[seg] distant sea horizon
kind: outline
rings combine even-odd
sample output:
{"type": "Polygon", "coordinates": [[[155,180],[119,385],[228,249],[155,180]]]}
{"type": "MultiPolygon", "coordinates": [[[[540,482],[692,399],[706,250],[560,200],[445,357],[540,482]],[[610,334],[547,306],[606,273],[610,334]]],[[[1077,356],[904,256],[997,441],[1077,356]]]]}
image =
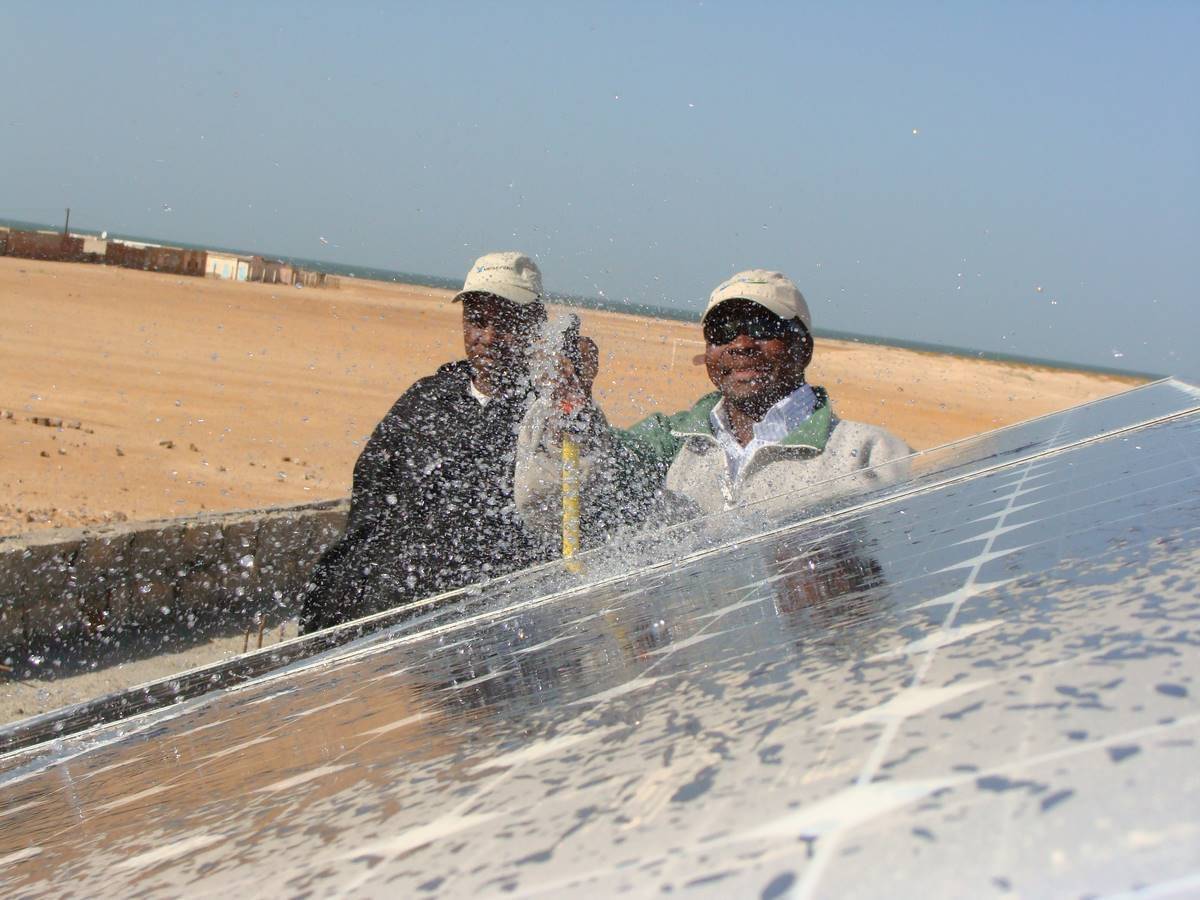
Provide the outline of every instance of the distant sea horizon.
{"type": "MultiPolygon", "coordinates": [[[[312,270],[342,277],[453,290],[460,288],[462,279],[362,265],[355,265],[213,244],[201,244],[108,231],[108,239],[167,245],[188,249],[209,250],[245,256],[256,255],[280,260],[312,270]]],[[[1014,363],[1056,369],[1110,375],[1161,379],[1163,374],[1093,364],[997,352],[939,343],[896,338],[823,328],[813,328],[816,337],[849,342],[884,346],[998,362],[1014,363]]],[[[635,302],[618,302],[584,295],[549,294],[547,298],[551,303],[601,311],[698,323],[700,314],[695,310],[635,302]]],[[[22,230],[61,230],[61,226],[0,217],[0,226],[22,230]]],[[[71,233],[99,237],[101,230],[72,227],[71,233]]]]}

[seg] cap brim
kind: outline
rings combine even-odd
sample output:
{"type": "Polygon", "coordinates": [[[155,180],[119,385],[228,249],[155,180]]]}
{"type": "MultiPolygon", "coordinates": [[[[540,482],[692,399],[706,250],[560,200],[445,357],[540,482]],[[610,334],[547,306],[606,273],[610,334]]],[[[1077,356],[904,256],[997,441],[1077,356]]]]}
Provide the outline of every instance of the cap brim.
{"type": "Polygon", "coordinates": [[[732,295],[719,299],[715,302],[708,305],[700,320],[701,326],[706,320],[708,315],[721,306],[728,302],[735,300],[742,300],[753,303],[781,318],[787,320],[795,319],[803,325],[806,331],[811,332],[811,323],[802,315],[794,315],[794,311],[786,309],[778,310],[773,308],[762,300],[757,298],[732,295]]]}
{"type": "Polygon", "coordinates": [[[757,299],[748,297],[736,296],[729,296],[720,299],[707,307],[701,318],[702,325],[709,315],[721,306],[732,301],[740,300],[752,303],[783,319],[788,317],[779,315],[779,313],[757,299]]]}
{"type": "Polygon", "coordinates": [[[468,296],[493,296],[519,306],[527,306],[540,300],[540,295],[516,286],[498,286],[486,288],[474,287],[460,291],[452,298],[451,302],[460,302],[468,296]]]}

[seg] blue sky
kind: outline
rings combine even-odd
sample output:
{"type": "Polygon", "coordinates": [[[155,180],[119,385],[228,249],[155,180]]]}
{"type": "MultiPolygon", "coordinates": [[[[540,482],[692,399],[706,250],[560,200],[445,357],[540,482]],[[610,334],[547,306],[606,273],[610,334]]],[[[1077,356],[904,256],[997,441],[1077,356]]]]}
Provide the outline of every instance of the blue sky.
{"type": "Polygon", "coordinates": [[[782,269],[806,291],[819,327],[1200,378],[1194,268],[1200,239],[1200,116],[1196,112],[1200,7],[1198,3],[906,4],[454,4],[356,6],[212,3],[202,5],[6,5],[0,57],[6,92],[0,111],[0,216],[57,222],[68,204],[77,225],[454,277],[484,250],[519,247],[537,255],[552,290],[693,308],[730,272],[754,266],[782,269]]]}

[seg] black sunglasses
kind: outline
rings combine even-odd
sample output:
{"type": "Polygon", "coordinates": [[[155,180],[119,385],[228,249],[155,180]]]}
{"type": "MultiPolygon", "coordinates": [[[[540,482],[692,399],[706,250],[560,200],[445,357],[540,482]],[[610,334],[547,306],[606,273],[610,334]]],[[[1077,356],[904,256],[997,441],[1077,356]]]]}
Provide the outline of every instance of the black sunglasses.
{"type": "Polygon", "coordinates": [[[765,315],[715,316],[705,321],[703,328],[703,333],[707,343],[718,346],[730,343],[741,334],[745,334],[754,340],[768,340],[783,339],[802,332],[802,325],[769,313],[765,315]]]}

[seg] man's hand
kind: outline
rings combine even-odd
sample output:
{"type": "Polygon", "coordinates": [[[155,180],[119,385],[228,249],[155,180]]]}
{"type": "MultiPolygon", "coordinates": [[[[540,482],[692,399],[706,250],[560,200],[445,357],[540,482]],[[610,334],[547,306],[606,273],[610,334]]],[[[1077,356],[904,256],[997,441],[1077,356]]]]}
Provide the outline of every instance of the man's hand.
{"type": "Polygon", "coordinates": [[[582,336],[577,339],[574,353],[563,353],[558,358],[558,376],[552,397],[564,414],[581,413],[592,405],[592,388],[598,371],[599,363],[598,347],[590,337],[582,336]]]}
{"type": "Polygon", "coordinates": [[[599,354],[597,344],[589,337],[579,337],[573,352],[561,352],[556,360],[555,380],[550,398],[553,410],[545,424],[543,439],[552,447],[560,447],[564,431],[578,435],[586,434],[593,422],[603,420],[592,399],[592,390],[599,366],[599,354]]]}

